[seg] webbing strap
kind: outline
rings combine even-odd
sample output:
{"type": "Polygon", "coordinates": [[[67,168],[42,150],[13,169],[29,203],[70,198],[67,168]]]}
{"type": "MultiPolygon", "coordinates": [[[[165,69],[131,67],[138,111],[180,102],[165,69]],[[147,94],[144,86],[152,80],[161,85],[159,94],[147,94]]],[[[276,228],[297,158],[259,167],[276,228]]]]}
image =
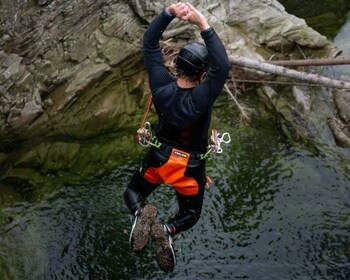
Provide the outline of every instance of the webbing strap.
{"type": "Polygon", "coordinates": [[[147,118],[149,114],[153,101],[153,96],[151,95],[149,100],[147,108],[142,120],[140,127],[141,128],[143,128],[144,127],[147,120],[147,118]]]}

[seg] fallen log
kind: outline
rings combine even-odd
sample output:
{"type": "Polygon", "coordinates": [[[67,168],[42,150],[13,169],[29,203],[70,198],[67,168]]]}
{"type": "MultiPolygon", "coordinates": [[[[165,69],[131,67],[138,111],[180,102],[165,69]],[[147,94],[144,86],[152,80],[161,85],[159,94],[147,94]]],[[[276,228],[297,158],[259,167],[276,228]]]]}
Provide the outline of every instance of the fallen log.
{"type": "Polygon", "coordinates": [[[298,66],[318,66],[339,65],[345,65],[350,64],[350,57],[340,57],[336,58],[328,58],[314,59],[294,60],[270,60],[265,62],[271,64],[276,65],[289,67],[298,66]]]}
{"type": "Polygon", "coordinates": [[[237,65],[241,66],[255,69],[264,72],[270,73],[287,77],[316,84],[319,84],[324,86],[337,88],[344,89],[350,89],[350,83],[345,81],[333,79],[323,76],[315,74],[298,71],[290,69],[277,65],[273,65],[267,62],[263,62],[251,59],[246,57],[236,56],[229,56],[229,60],[231,64],[237,65]]]}

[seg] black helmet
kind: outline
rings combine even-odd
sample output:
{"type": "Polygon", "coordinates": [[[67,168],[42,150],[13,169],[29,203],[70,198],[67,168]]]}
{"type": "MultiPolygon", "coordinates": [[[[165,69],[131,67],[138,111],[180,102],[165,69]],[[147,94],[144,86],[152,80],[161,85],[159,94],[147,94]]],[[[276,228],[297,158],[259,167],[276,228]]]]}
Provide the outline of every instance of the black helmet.
{"type": "Polygon", "coordinates": [[[207,48],[204,44],[197,42],[191,42],[193,43],[186,44],[180,51],[177,58],[177,68],[183,71],[186,75],[192,76],[200,74],[206,71],[209,65],[209,56],[207,48]]]}

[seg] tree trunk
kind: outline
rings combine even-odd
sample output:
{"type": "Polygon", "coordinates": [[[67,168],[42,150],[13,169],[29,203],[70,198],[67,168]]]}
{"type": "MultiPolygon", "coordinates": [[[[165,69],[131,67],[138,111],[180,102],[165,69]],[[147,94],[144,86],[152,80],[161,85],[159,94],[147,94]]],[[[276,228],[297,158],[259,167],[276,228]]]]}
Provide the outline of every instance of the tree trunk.
{"type": "Polygon", "coordinates": [[[308,73],[285,68],[285,67],[270,64],[267,62],[263,62],[254,60],[249,58],[236,56],[229,56],[229,60],[231,64],[235,64],[241,66],[255,69],[261,71],[274,74],[280,75],[299,80],[322,85],[324,86],[337,88],[344,89],[350,89],[350,83],[343,81],[339,80],[331,79],[327,77],[315,74],[308,73]]]}
{"type": "Polygon", "coordinates": [[[266,63],[283,66],[317,66],[338,65],[346,65],[350,64],[350,57],[339,57],[337,58],[328,58],[314,59],[294,60],[276,60],[266,61],[266,63]]]}

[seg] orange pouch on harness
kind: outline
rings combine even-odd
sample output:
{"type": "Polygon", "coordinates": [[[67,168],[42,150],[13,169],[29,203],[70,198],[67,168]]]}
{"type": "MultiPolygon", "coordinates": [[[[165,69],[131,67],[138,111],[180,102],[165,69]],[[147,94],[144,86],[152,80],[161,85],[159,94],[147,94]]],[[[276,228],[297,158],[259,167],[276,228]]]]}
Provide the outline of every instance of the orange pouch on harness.
{"type": "Polygon", "coordinates": [[[166,183],[167,184],[173,185],[178,192],[184,195],[193,195],[198,194],[199,187],[197,182],[194,178],[185,176],[186,168],[190,157],[189,153],[173,148],[170,156],[167,162],[161,166],[157,168],[151,167],[146,170],[144,177],[150,182],[156,184],[166,183]]]}

